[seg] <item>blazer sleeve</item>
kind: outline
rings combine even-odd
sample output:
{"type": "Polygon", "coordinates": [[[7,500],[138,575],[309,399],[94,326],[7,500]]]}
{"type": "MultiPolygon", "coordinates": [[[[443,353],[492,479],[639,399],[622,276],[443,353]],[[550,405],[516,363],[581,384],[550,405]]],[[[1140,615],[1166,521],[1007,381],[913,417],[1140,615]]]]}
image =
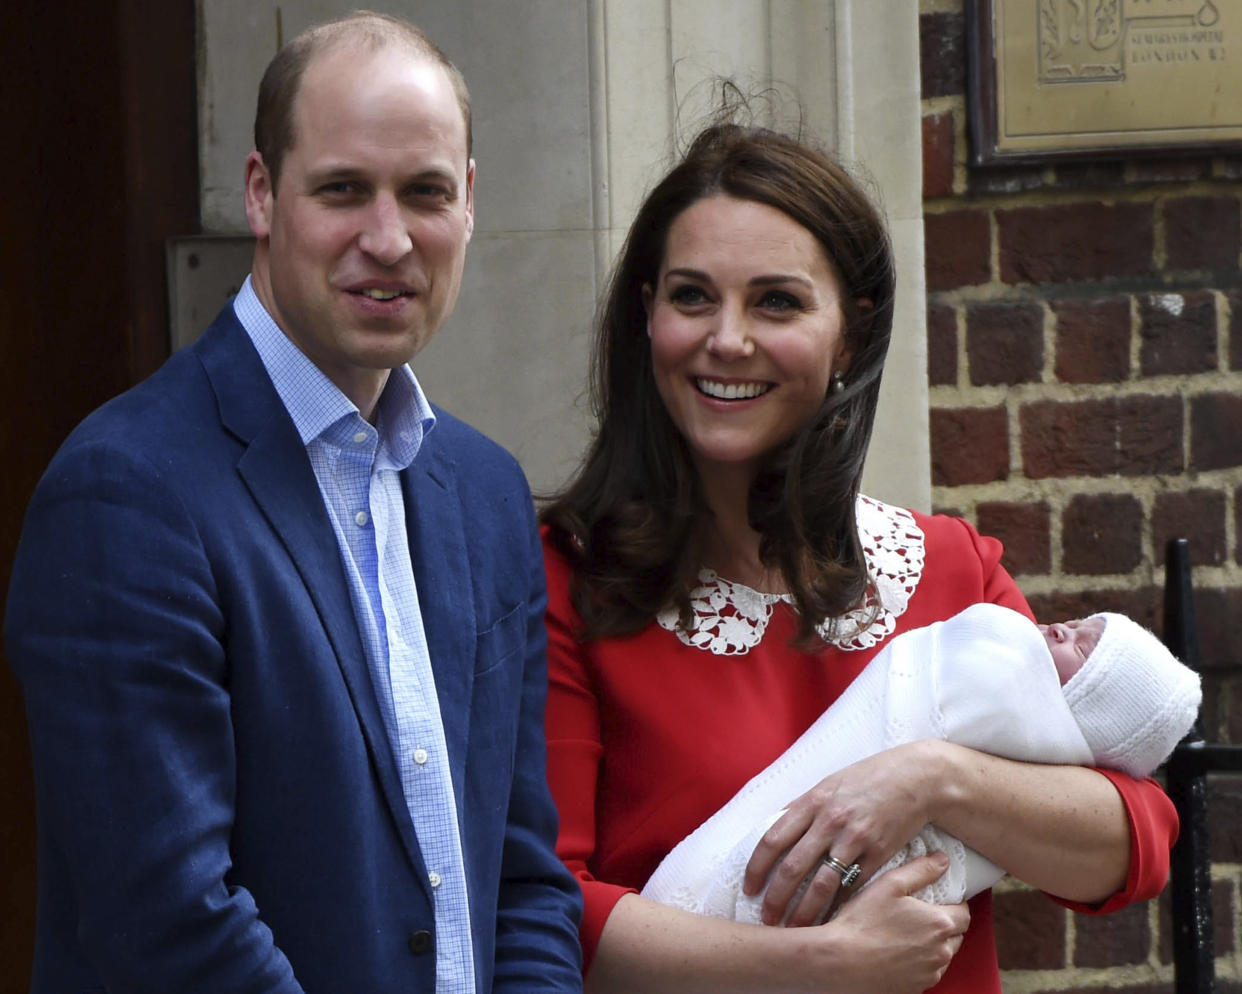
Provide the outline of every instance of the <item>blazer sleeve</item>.
{"type": "Polygon", "coordinates": [[[40,845],[66,878],[52,881],[56,901],[72,908],[81,945],[107,989],[119,992],[197,991],[236,994],[299,994],[302,990],[247,890],[227,882],[235,777],[224,625],[210,567],[191,515],[160,467],[129,450],[97,440],[63,449],[42,481],[29,510],[12,577],[6,628],[7,653],[25,693],[39,810],[40,845]]]}
{"type": "Polygon", "coordinates": [[[544,544],[550,597],[547,611],[549,683],[547,721],[549,782],[558,805],[561,823],[556,850],[582,887],[584,907],[580,933],[585,971],[589,969],[605,924],[615,904],[627,893],[637,893],[635,889],[595,879],[587,865],[595,849],[595,797],[603,748],[600,730],[599,705],[588,673],[582,644],[577,638],[578,618],[569,601],[569,567],[550,545],[544,544]]]}
{"type": "Polygon", "coordinates": [[[529,597],[525,612],[526,642],[515,768],[505,836],[497,918],[494,992],[580,992],[582,988],[581,954],[577,933],[583,905],[579,888],[556,855],[557,813],[548,784],[544,722],[548,680],[547,645],[544,617],[547,602],[544,567],[529,494],[521,504],[525,509],[526,562],[529,570],[529,597]]]}

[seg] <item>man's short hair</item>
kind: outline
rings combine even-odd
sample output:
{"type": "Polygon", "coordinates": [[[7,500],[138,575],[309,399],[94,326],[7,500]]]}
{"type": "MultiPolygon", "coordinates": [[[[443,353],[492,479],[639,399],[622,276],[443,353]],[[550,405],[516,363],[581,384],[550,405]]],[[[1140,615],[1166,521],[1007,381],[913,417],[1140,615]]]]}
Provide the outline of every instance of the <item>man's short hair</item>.
{"type": "Polygon", "coordinates": [[[275,191],[285,155],[295,144],[294,107],[303,76],[315,58],[341,45],[350,44],[370,53],[391,45],[400,45],[444,68],[455,93],[464,119],[467,157],[472,153],[471,111],[469,94],[463,75],[437,45],[417,26],[388,14],[359,10],[311,27],[283,46],[267,67],[259,88],[254,128],[255,147],[262,157],[275,191]]]}

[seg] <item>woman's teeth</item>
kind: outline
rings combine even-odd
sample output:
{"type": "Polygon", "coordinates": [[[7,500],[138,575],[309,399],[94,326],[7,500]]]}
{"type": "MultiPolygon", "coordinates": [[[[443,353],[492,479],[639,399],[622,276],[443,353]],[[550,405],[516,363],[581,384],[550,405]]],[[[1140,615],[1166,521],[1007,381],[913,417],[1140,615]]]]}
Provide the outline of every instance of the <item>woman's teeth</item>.
{"type": "Polygon", "coordinates": [[[726,400],[749,399],[760,396],[771,388],[771,384],[760,382],[736,383],[725,384],[718,381],[700,378],[696,378],[695,382],[698,390],[709,397],[726,400]]]}

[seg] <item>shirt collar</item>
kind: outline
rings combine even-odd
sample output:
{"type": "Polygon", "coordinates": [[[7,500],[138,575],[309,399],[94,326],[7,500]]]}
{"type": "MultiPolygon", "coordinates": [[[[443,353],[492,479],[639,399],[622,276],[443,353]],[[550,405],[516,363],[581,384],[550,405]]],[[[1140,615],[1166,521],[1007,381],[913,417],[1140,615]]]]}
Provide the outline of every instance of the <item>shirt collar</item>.
{"type": "MultiPolygon", "coordinates": [[[[304,445],[324,435],[329,428],[344,418],[361,416],[357,407],[293,342],[280,328],[259,299],[248,276],[233,301],[234,312],[253,343],[276,390],[291,417],[304,445]]],[[[436,418],[430,403],[409,366],[404,364],[392,370],[379,401],[377,424],[380,435],[380,447],[387,450],[387,459],[396,469],[404,469],[413,461],[425,436],[434,426],[436,418]]]]}

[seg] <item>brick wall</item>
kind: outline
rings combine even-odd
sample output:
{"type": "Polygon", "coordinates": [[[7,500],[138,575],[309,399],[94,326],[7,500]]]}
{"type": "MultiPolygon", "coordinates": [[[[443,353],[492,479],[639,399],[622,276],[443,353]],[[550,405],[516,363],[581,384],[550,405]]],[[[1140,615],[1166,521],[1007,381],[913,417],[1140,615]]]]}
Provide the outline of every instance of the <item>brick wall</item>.
{"type": "MultiPolygon", "coordinates": [[[[1153,158],[978,168],[969,165],[966,111],[967,61],[962,0],[921,0],[924,191],[933,500],[937,509],[960,513],[1006,544],[1006,560],[1039,618],[1049,620],[1101,610],[1121,611],[1160,631],[1165,543],[1172,536],[1190,540],[1205,683],[1204,732],[1211,741],[1242,742],[1242,418],[1242,157],[1153,158]]],[[[1077,916],[1008,880],[996,892],[999,948],[1006,992],[1172,992],[1168,897],[1107,917],[1077,916]]],[[[1218,992],[1242,993],[1242,779],[1219,777],[1211,785],[1218,992]]]]}

